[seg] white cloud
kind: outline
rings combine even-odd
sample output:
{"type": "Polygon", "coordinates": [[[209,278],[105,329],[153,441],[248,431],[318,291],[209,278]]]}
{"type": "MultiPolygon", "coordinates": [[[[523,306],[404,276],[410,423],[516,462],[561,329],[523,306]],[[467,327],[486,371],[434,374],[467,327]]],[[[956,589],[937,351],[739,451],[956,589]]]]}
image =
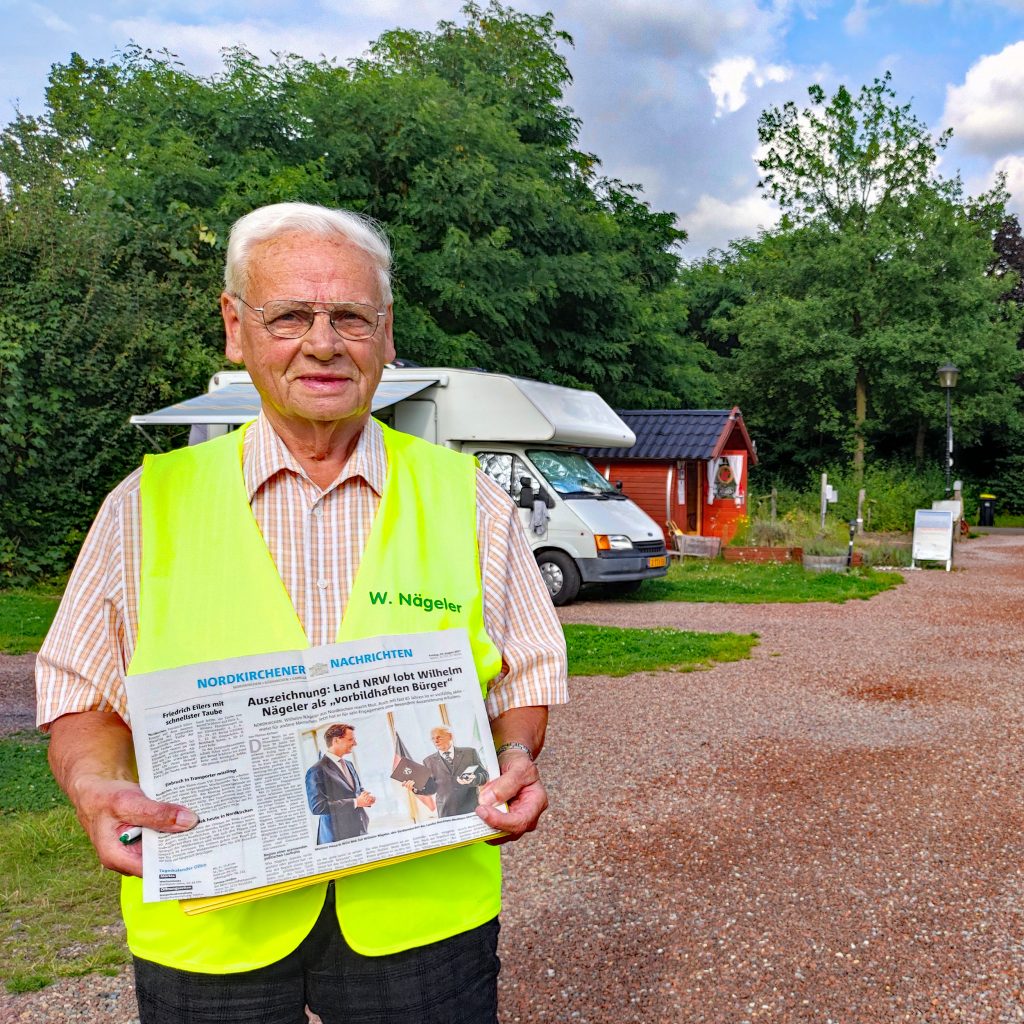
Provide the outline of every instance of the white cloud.
{"type": "Polygon", "coordinates": [[[372,19],[406,27],[433,27],[438,21],[445,20],[464,22],[464,18],[459,11],[459,5],[451,0],[321,0],[322,7],[355,24],[364,19],[372,19]]]}
{"type": "Polygon", "coordinates": [[[870,18],[878,11],[869,7],[868,0],[855,0],[853,5],[843,20],[843,27],[846,34],[853,36],[861,36],[867,31],[870,18]]]}
{"type": "Polygon", "coordinates": [[[759,68],[754,57],[729,57],[716,63],[707,75],[707,80],[715,99],[715,118],[719,117],[726,113],[734,113],[746,104],[748,97],[746,86],[748,78],[756,88],[761,88],[768,82],[781,83],[792,77],[792,69],[773,64],[769,64],[759,68]]]}
{"type": "Polygon", "coordinates": [[[718,0],[714,4],[701,0],[617,0],[611,3],[595,4],[587,0],[566,0],[564,12],[600,34],[605,48],[657,55],[669,59],[677,59],[688,54],[694,54],[707,59],[740,43],[765,53],[773,51],[791,14],[791,4],[785,0],[763,5],[753,0],[718,0]]]}
{"type": "Polygon", "coordinates": [[[1024,216],[1024,155],[1010,155],[1002,158],[995,163],[993,170],[994,174],[1003,173],[1006,178],[1006,186],[1011,196],[1008,206],[1009,210],[1020,216],[1024,216]]]}
{"type": "Polygon", "coordinates": [[[716,106],[715,113],[716,117],[739,110],[745,105],[747,98],[744,88],[745,80],[756,71],[756,62],[750,56],[724,59],[712,67],[708,76],[708,83],[715,98],[716,106]]]}
{"type": "Polygon", "coordinates": [[[689,237],[685,252],[692,258],[702,254],[713,248],[724,248],[731,240],[755,235],[759,229],[773,226],[779,219],[779,209],[766,200],[760,192],[755,190],[731,201],[722,199],[706,193],[702,194],[693,208],[678,218],[680,226],[688,232],[689,237]]]}
{"type": "Polygon", "coordinates": [[[948,86],[943,121],[954,128],[955,135],[969,150],[995,156],[1024,147],[1024,120],[1021,97],[1024,93],[1024,41],[1019,41],[1006,47],[998,54],[984,56],[969,69],[961,86],[948,86]]]}
{"type": "Polygon", "coordinates": [[[208,74],[221,69],[221,51],[227,47],[241,45],[258,56],[265,58],[272,53],[295,53],[314,60],[321,55],[343,61],[364,53],[370,41],[368,36],[353,33],[325,31],[310,27],[281,27],[269,22],[259,21],[198,25],[178,24],[146,18],[116,21],[112,27],[118,37],[132,40],[142,46],[172,52],[195,74],[208,74]]]}
{"type": "Polygon", "coordinates": [[[74,32],[74,27],[48,8],[37,3],[32,3],[27,6],[42,23],[45,27],[51,31],[66,33],[74,32]]]}

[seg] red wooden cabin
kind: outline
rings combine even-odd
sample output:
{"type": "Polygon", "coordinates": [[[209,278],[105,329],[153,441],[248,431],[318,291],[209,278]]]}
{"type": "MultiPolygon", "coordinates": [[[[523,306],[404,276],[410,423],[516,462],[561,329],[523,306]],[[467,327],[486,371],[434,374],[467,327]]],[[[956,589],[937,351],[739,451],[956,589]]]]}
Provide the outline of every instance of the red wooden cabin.
{"type": "Polygon", "coordinates": [[[608,480],[622,483],[622,490],[662,526],[669,544],[667,525],[671,520],[686,534],[719,537],[727,544],[736,531],[738,518],[747,514],[747,471],[758,459],[738,406],[730,410],[616,410],[638,438],[632,449],[581,449],[608,480]]]}

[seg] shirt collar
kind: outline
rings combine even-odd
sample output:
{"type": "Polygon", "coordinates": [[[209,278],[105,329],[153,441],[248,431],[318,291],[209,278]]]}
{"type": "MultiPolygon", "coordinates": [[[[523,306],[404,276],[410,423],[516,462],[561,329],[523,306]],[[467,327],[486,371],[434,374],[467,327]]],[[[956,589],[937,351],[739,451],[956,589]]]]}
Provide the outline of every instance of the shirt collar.
{"type": "MultiPolygon", "coordinates": [[[[243,472],[249,501],[272,477],[281,472],[291,472],[307,480],[307,476],[263,412],[261,411],[256,421],[246,433],[243,448],[243,472]]],[[[350,456],[338,477],[324,492],[328,492],[351,478],[361,477],[380,497],[383,493],[387,472],[387,459],[381,427],[372,417],[362,431],[350,456]]]]}

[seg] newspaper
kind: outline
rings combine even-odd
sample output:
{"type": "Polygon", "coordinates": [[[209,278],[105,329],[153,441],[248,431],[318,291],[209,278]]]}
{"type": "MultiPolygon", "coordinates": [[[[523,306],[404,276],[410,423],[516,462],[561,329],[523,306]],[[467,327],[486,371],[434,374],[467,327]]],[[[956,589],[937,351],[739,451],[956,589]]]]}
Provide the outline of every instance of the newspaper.
{"type": "Polygon", "coordinates": [[[326,873],[342,873],[498,835],[473,812],[479,788],[499,771],[466,630],[454,630],[386,637],[208,663],[127,677],[127,693],[141,787],[151,799],[187,805],[198,814],[199,825],[179,835],[143,829],[143,900],[149,902],[222,896],[326,873]],[[430,734],[434,727],[450,728],[455,764],[439,760],[448,736],[430,734]]]}

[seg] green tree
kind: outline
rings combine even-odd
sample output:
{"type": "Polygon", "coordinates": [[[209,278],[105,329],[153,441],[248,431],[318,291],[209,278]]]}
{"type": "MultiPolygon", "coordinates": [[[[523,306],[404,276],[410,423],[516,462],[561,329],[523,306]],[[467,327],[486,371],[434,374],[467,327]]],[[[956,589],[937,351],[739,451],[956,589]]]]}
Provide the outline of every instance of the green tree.
{"type": "MultiPolygon", "coordinates": [[[[995,254],[990,273],[1004,283],[1007,288],[1000,297],[1001,301],[1013,304],[1017,310],[1024,310],[1024,239],[1018,217],[1010,214],[1003,220],[995,234],[993,241],[995,254]]],[[[1024,330],[1018,338],[1018,348],[1024,348],[1024,330]]]]}
{"type": "Polygon", "coordinates": [[[633,406],[703,404],[715,389],[708,351],[684,336],[686,312],[677,283],[679,231],[671,214],[652,211],[633,186],[601,177],[597,158],[577,150],[578,122],[561,97],[571,78],[563,49],[571,42],[551,18],[469,3],[462,23],[442,22],[435,33],[387,32],[362,60],[344,66],[283,55],[266,65],[242,49],[226,50],[222,72],[209,77],[192,75],[169,55],[129,48],[113,63],[72,58],[52,71],[44,116],[19,116],[0,133],[0,445],[0,574],[39,574],[65,566],[103,493],[138,460],[144,443],[127,425],[127,416],[193,394],[222,363],[217,297],[227,231],[236,217],[262,203],[294,199],[351,207],[380,219],[391,233],[396,255],[396,336],[400,354],[425,364],[480,366],[599,390],[611,403],[633,406]]]}
{"type": "Polygon", "coordinates": [[[812,105],[800,111],[792,101],[763,112],[758,123],[758,137],[765,151],[758,164],[764,174],[758,185],[779,204],[784,213],[783,227],[824,221],[836,229],[855,228],[867,230],[872,212],[907,201],[934,178],[934,165],[953,134],[949,128],[934,139],[925,125],[913,113],[909,104],[897,105],[889,71],[854,96],[843,84],[830,99],[817,83],[807,89],[812,105]]]}
{"type": "Polygon", "coordinates": [[[996,301],[1004,286],[986,274],[992,259],[992,234],[1001,219],[1004,196],[1000,189],[976,202],[965,198],[958,180],[943,181],[933,174],[933,165],[949,134],[933,138],[906,106],[896,105],[888,74],[853,97],[843,86],[828,101],[819,86],[810,88],[811,106],[799,112],[793,103],[763,113],[758,130],[764,147],[762,188],[781,205],[784,215],[779,229],[736,244],[714,261],[719,293],[732,299],[708,327],[720,338],[735,336],[729,378],[752,426],[768,441],[768,461],[811,465],[851,456],[855,473],[862,473],[869,444],[882,454],[923,456],[928,430],[943,424],[942,393],[935,384],[936,367],[950,358],[963,370],[956,403],[957,436],[964,442],[978,437],[987,421],[1016,419],[1018,399],[1011,382],[1021,363],[1016,348],[1014,318],[996,301]]]}

